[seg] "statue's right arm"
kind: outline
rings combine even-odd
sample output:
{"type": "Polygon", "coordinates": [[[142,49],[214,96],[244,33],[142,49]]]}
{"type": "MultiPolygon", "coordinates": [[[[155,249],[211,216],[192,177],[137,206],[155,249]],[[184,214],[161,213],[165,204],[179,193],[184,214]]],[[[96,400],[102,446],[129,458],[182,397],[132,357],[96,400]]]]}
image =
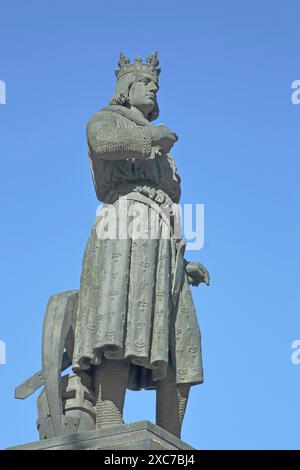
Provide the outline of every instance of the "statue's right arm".
{"type": "Polygon", "coordinates": [[[104,111],[100,111],[91,118],[87,126],[87,140],[91,156],[96,159],[111,160],[120,160],[129,158],[144,159],[151,157],[151,147],[152,141],[151,132],[148,127],[124,128],[118,128],[114,119],[113,113],[104,111]]]}

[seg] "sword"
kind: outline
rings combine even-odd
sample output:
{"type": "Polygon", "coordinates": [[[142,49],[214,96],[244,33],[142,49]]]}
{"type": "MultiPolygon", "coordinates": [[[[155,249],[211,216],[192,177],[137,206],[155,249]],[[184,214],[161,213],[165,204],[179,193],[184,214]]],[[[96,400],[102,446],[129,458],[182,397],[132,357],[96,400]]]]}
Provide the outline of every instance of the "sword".
{"type": "MultiPolygon", "coordinates": [[[[44,384],[43,370],[40,370],[21,384],[15,389],[15,398],[24,400],[31,395],[44,384]]],[[[61,370],[63,371],[67,369],[72,363],[67,351],[63,353],[62,365],[61,370]]]]}

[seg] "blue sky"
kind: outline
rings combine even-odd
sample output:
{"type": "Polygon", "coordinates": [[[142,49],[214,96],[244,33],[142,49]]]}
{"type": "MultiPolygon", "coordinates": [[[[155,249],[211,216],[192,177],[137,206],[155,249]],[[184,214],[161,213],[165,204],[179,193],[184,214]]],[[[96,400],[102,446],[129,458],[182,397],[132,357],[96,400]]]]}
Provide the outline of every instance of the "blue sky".
{"type": "MultiPolygon", "coordinates": [[[[159,101],[161,112],[158,120],[176,131],[180,139],[172,151],[182,178],[182,202],[205,204],[205,246],[201,251],[186,254],[192,260],[199,260],[209,268],[212,286],[193,289],[203,340],[205,384],[192,389],[182,437],[194,447],[202,449],[299,449],[299,407],[300,367],[291,363],[292,341],[300,338],[299,255],[299,203],[300,105],[291,104],[292,82],[300,78],[299,61],[299,1],[189,1],[183,2],[130,0],[126,2],[73,1],[0,0],[0,77],[7,85],[6,105],[0,105],[0,149],[2,174],[0,193],[2,219],[0,237],[1,256],[0,339],[6,342],[8,364],[0,366],[0,448],[37,439],[35,397],[22,401],[13,400],[14,387],[40,368],[40,348],[43,316],[49,295],[78,287],[83,253],[98,205],[90,176],[85,138],[85,126],[90,116],[109,101],[115,85],[114,71],[120,50],[132,57],[138,54],[145,56],[158,48],[161,67],[159,101]]],[[[131,392],[127,395],[125,418],[127,422],[154,418],[155,395],[151,392],[131,392]]]]}

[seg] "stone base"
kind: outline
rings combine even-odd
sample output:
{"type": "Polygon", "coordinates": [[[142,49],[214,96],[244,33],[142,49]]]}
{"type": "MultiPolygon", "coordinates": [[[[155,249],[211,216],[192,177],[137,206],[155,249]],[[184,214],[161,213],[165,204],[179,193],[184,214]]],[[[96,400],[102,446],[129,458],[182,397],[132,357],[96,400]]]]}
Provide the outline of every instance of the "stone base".
{"type": "Polygon", "coordinates": [[[98,430],[89,431],[61,436],[49,439],[12,447],[6,450],[194,450],[194,449],[168,432],[148,421],[142,421],[134,423],[114,426],[109,428],[105,428],[98,430]]]}

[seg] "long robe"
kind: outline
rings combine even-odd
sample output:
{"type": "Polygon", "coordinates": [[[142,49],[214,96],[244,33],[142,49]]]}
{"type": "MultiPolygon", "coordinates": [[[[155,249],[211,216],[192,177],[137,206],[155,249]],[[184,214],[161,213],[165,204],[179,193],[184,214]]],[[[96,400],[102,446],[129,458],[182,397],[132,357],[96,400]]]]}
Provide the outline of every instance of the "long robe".
{"type": "Polygon", "coordinates": [[[93,365],[100,364],[103,357],[110,359],[127,359],[130,364],[128,389],[155,388],[156,381],[166,377],[168,363],[174,369],[177,383],[200,384],[203,380],[200,331],[186,273],[182,272],[180,290],[176,303],[172,297],[172,287],[175,270],[178,241],[171,231],[175,228],[169,225],[159,213],[151,208],[151,204],[170,206],[180,200],[180,179],[173,158],[152,145],[150,129],[151,124],[134,110],[115,105],[105,108],[92,117],[87,128],[90,163],[97,196],[105,204],[97,215],[85,252],[82,270],[73,360],[74,371],[90,369],[93,365]],[[145,236],[121,238],[119,228],[131,222],[133,213],[143,213],[141,229],[145,236]],[[117,237],[107,238],[100,235],[103,220],[117,227],[117,237]],[[135,194],[141,194],[147,204],[135,199],[135,194]],[[156,237],[148,236],[154,225],[156,229],[156,237]],[[128,211],[121,209],[125,199],[128,211]],[[115,212],[107,209],[116,208],[115,212]]]}

